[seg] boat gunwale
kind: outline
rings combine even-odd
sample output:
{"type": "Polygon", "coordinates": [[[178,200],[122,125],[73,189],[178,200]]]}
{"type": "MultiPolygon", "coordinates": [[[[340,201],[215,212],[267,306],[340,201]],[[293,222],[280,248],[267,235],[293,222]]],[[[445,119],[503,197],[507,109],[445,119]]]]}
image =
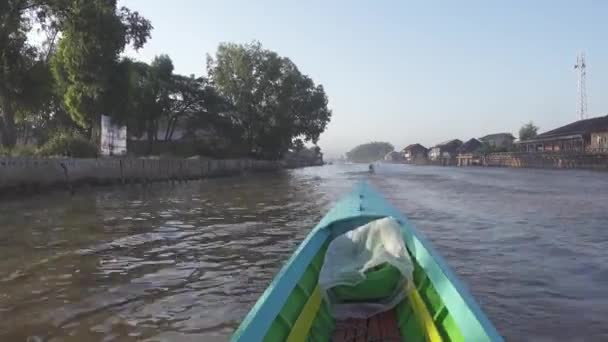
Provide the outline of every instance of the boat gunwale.
{"type": "MultiPolygon", "coordinates": [[[[363,220],[367,222],[380,218],[376,215],[363,215],[359,214],[345,217],[329,222],[324,223],[323,218],[307,236],[275,276],[272,281],[255,303],[232,336],[231,341],[240,341],[243,337],[248,341],[262,341],[272,323],[281,310],[287,299],[298,283],[292,279],[300,279],[308,266],[328,238],[333,238],[331,227],[340,225],[342,223],[349,223],[354,220],[363,220]]],[[[330,216],[331,211],[324,217],[330,216]]]]}
{"type": "Polygon", "coordinates": [[[401,225],[406,245],[416,260],[423,269],[459,328],[464,340],[477,341],[485,340],[494,341],[503,341],[497,330],[481,309],[466,286],[452,270],[444,259],[435,249],[428,239],[410,223],[408,219],[367,184],[361,183],[358,187],[359,196],[362,200],[362,207],[365,208],[368,203],[370,208],[379,206],[389,210],[389,215],[396,219],[401,225]],[[479,323],[479,327],[472,326],[471,317],[479,323]]]}
{"type": "Polygon", "coordinates": [[[243,320],[233,335],[230,341],[262,341],[275,318],[298,283],[293,279],[299,279],[327,239],[332,239],[337,235],[333,228],[340,227],[342,223],[350,223],[354,220],[370,221],[378,218],[391,217],[396,218],[402,229],[402,235],[410,252],[422,268],[440,296],[446,308],[451,314],[465,340],[475,340],[503,341],[503,339],[481,309],[466,287],[455,274],[443,258],[426,238],[394,207],[365,183],[361,183],[351,194],[345,197],[332,208],[311,231],[283,266],[243,320]],[[471,318],[477,323],[473,325],[471,318]],[[358,201],[351,201],[354,197],[358,201]],[[341,218],[334,219],[336,215],[341,218]]]}
{"type": "Polygon", "coordinates": [[[448,311],[452,316],[465,340],[480,341],[488,339],[490,341],[503,341],[503,339],[489,320],[470,293],[468,289],[453,272],[442,257],[435,252],[432,246],[419,235],[414,236],[413,245],[420,244],[421,249],[414,247],[415,251],[411,251],[419,264],[429,279],[448,311]],[[478,322],[481,329],[471,327],[472,321],[467,316],[472,316],[478,322]],[[422,248],[423,252],[419,253],[422,248]],[[460,297],[455,299],[454,296],[460,297]]]}

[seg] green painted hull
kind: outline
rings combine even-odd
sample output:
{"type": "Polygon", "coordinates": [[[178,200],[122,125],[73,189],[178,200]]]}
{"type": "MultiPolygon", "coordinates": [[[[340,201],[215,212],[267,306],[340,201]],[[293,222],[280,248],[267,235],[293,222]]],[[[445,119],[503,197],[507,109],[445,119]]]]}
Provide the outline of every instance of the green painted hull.
{"type": "MultiPolygon", "coordinates": [[[[337,236],[378,218],[393,217],[400,223],[404,242],[414,262],[414,290],[395,308],[397,323],[404,341],[503,341],[500,336],[462,284],[432,247],[401,214],[368,185],[360,184],[352,193],[341,200],[336,205],[311,232],[294,253],[259,299],[233,335],[232,341],[330,341],[336,323],[327,305],[320,296],[317,283],[329,241],[337,236]]],[[[361,291],[367,289],[365,285],[355,289],[343,289],[342,295],[363,299],[367,297],[361,291]]],[[[395,276],[385,270],[370,277],[377,282],[395,276]]],[[[370,291],[368,298],[373,298],[375,294],[370,291]]]]}

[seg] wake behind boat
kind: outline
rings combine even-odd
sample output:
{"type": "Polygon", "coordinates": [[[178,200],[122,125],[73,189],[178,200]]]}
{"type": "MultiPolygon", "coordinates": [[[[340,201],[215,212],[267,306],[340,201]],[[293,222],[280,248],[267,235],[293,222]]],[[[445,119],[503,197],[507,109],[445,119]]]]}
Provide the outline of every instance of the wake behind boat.
{"type": "Polygon", "coordinates": [[[339,201],[311,232],[287,262],[242,322],[232,337],[232,341],[436,341],[503,341],[501,337],[453,272],[416,229],[394,208],[369,186],[362,183],[349,195],[339,201]],[[350,251],[358,255],[380,256],[388,261],[360,273],[364,278],[353,283],[348,281],[332,285],[327,280],[327,275],[339,277],[342,273],[335,271],[336,259],[354,259],[358,256],[339,255],[340,251],[350,251]],[[405,254],[397,258],[382,251],[400,250],[399,245],[405,254]],[[397,240],[381,238],[397,231],[397,240]],[[340,308],[354,308],[352,314],[338,310],[340,308]],[[331,272],[325,272],[332,262],[334,267],[331,272]],[[366,312],[356,310],[365,306],[366,312]],[[349,240],[355,248],[348,247],[349,240]],[[368,311],[371,306],[375,311],[368,311]],[[370,240],[373,246],[370,251],[370,240]]]}

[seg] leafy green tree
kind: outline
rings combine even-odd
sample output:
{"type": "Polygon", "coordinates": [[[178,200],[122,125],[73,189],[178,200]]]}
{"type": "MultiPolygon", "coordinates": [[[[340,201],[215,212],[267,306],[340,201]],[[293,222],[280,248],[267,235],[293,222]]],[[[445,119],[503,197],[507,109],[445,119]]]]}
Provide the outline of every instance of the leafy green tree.
{"type": "Polygon", "coordinates": [[[285,155],[284,159],[287,167],[311,166],[316,165],[323,165],[323,154],[321,151],[320,147],[316,145],[308,148],[304,146],[300,146],[297,142],[295,146],[289,151],[285,155]]]}
{"type": "Polygon", "coordinates": [[[28,1],[22,0],[5,0],[0,2],[0,133],[2,145],[10,148],[16,144],[16,118],[25,111],[35,107],[45,100],[41,99],[48,93],[46,73],[46,69],[38,57],[38,50],[27,42],[27,35],[35,21],[24,14],[26,9],[30,5],[28,1]]]}
{"type": "Polygon", "coordinates": [[[139,137],[146,136],[151,145],[158,138],[159,127],[166,124],[162,140],[172,141],[177,127],[183,125],[187,134],[194,137],[201,132],[217,135],[224,149],[269,158],[278,158],[291,148],[304,149],[306,141],[316,143],[331,117],[327,97],[323,88],[301,72],[291,60],[265,49],[257,42],[245,45],[221,44],[215,57],[207,59],[210,78],[174,75],[172,59],[165,55],[158,56],[150,65],[119,56],[128,43],[139,50],[149,38],[152,27],[149,21],[125,7],[117,8],[117,0],[5,0],[0,3],[0,138],[3,145],[12,148],[19,136],[22,141],[35,140],[39,145],[52,146],[45,143],[72,140],[49,133],[55,131],[70,132],[73,136],[96,138],[101,115],[110,115],[116,122],[129,125],[129,132],[139,137]],[[26,39],[35,27],[40,29],[45,39],[35,47],[26,39]]]}
{"type": "Polygon", "coordinates": [[[144,122],[148,141],[151,142],[157,140],[157,135],[160,119],[169,113],[171,106],[172,80],[174,66],[169,56],[165,55],[156,56],[144,75],[142,86],[141,107],[139,113],[140,122],[144,122]]]}
{"type": "Polygon", "coordinates": [[[129,99],[125,113],[130,114],[120,118],[120,122],[128,125],[130,134],[138,137],[146,136],[149,143],[148,149],[151,153],[155,140],[173,141],[176,129],[180,126],[182,132],[181,137],[194,143],[199,143],[196,136],[200,131],[216,134],[221,137],[220,141],[236,139],[231,133],[235,131],[236,126],[229,118],[221,115],[231,108],[228,104],[203,77],[185,76],[174,74],[171,59],[165,55],[156,57],[150,65],[139,62],[125,61],[129,66],[130,72],[126,92],[129,99]]]}
{"type": "Polygon", "coordinates": [[[310,78],[302,74],[292,61],[262,47],[258,42],[244,45],[225,43],[220,45],[214,58],[208,57],[208,72],[214,85],[221,96],[225,97],[232,108],[231,115],[235,124],[242,128],[241,139],[247,148],[248,153],[267,158],[278,158],[292,146],[294,139],[316,143],[331,117],[331,112],[327,106],[327,99],[323,87],[315,84],[310,78]]]}
{"type": "Polygon", "coordinates": [[[269,51],[264,51],[259,43],[255,43],[247,45],[240,45],[229,43],[224,43],[219,46],[214,60],[208,55],[207,66],[208,72],[218,90],[233,106],[233,117],[236,123],[243,128],[243,138],[250,151],[254,150],[256,141],[259,137],[262,118],[265,113],[260,112],[259,107],[272,80],[272,76],[276,77],[279,73],[278,68],[278,55],[269,51]],[[274,75],[270,70],[274,68],[274,75]]]}
{"type": "Polygon", "coordinates": [[[54,90],[55,85],[48,63],[50,57],[55,51],[55,43],[60,33],[61,22],[68,16],[67,5],[70,0],[5,0],[0,3],[0,134],[4,146],[14,146],[18,136],[25,143],[32,137],[39,143],[47,140],[49,131],[57,128],[58,124],[65,124],[65,117],[54,90]],[[28,41],[28,35],[35,29],[37,38],[34,43],[28,41]]]}
{"type": "Polygon", "coordinates": [[[69,115],[64,109],[61,100],[58,96],[50,95],[41,105],[27,110],[21,110],[16,119],[16,132],[22,144],[30,144],[34,143],[38,145],[43,144],[52,137],[55,132],[63,130],[79,131],[81,134],[84,133],[71,119],[69,115]]]}
{"type": "Polygon", "coordinates": [[[67,156],[77,158],[93,158],[97,156],[97,152],[98,150],[97,145],[77,132],[73,131],[67,131],[59,130],[44,144],[38,149],[37,154],[43,156],[67,156]]]}
{"type": "Polygon", "coordinates": [[[176,128],[180,122],[183,124],[188,123],[188,125],[195,129],[204,129],[206,124],[210,124],[217,121],[217,117],[228,108],[227,103],[215,90],[209,83],[207,79],[202,77],[196,77],[192,75],[188,77],[180,75],[173,75],[172,80],[171,102],[164,139],[167,141],[171,141],[176,128]]]}
{"type": "Polygon", "coordinates": [[[160,120],[169,116],[172,108],[173,74],[174,67],[172,61],[168,55],[161,55],[155,57],[151,65],[141,62],[124,61],[128,66],[129,78],[127,88],[128,110],[124,112],[129,114],[126,116],[121,116],[122,121],[127,123],[132,134],[136,136],[146,135],[148,140],[152,142],[158,139],[157,135],[160,120]]]}
{"type": "Polygon", "coordinates": [[[539,128],[533,124],[534,123],[530,121],[530,122],[522,126],[519,131],[519,137],[520,141],[529,140],[534,138],[537,136],[538,130],[539,128]]]}
{"type": "Polygon", "coordinates": [[[371,162],[383,159],[386,154],[395,150],[392,144],[385,142],[371,142],[365,144],[359,145],[354,148],[346,153],[346,157],[349,161],[356,162],[371,162]]]}
{"type": "Polygon", "coordinates": [[[116,0],[66,0],[65,9],[65,17],[62,22],[61,29],[62,37],[58,44],[57,50],[52,59],[52,68],[59,92],[63,97],[63,102],[72,119],[80,126],[90,130],[99,125],[99,119],[102,114],[113,116],[118,116],[116,104],[116,94],[111,91],[112,82],[122,70],[118,57],[128,42],[136,49],[142,47],[150,35],[151,24],[136,12],[132,12],[124,7],[118,10],[116,0]]]}
{"type": "Polygon", "coordinates": [[[304,142],[300,139],[295,139],[292,144],[292,150],[297,153],[298,152],[302,151],[305,147],[305,146],[304,142]]]}

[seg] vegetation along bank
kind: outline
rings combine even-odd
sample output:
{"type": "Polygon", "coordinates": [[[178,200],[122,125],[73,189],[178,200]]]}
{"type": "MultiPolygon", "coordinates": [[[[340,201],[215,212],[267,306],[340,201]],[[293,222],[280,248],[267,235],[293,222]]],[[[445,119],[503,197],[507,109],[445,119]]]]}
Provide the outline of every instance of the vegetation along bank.
{"type": "Polygon", "coordinates": [[[314,145],[332,117],[324,88],[298,69],[293,61],[265,48],[257,41],[246,44],[222,43],[214,54],[208,55],[206,65],[201,65],[200,71],[206,70],[205,75],[181,75],[176,73],[170,55],[161,54],[148,63],[125,57],[124,52],[127,47],[138,50],[152,37],[153,24],[133,9],[118,6],[118,1],[96,0],[10,0],[0,2],[0,149],[3,156],[68,156],[80,158],[95,158],[100,151],[101,117],[110,117],[113,124],[127,128],[127,154],[137,156],[166,155],[170,157],[188,157],[201,155],[216,159],[241,158],[281,160],[289,153],[299,153],[307,146],[314,145]]]}

